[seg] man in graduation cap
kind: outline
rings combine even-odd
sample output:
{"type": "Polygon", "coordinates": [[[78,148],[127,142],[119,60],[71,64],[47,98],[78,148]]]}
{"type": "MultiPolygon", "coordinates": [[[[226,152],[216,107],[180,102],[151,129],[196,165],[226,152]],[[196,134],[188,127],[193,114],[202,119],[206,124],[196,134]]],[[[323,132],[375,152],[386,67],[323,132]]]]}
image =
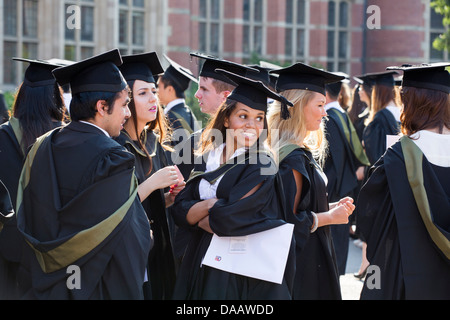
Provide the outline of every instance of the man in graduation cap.
{"type": "Polygon", "coordinates": [[[54,69],[53,74],[60,85],[70,84],[73,96],[70,112],[72,121],[68,126],[53,131],[39,138],[29,153],[19,182],[17,208],[17,221],[19,230],[23,235],[28,245],[24,251],[19,272],[19,282],[23,299],[142,299],[144,275],[148,254],[152,243],[149,222],[137,195],[137,182],[134,173],[135,157],[111,138],[118,136],[125,120],[129,117],[129,88],[118,68],[122,63],[120,52],[116,49],[65,67],[54,69]]]}
{"type": "Polygon", "coordinates": [[[164,107],[164,113],[168,119],[170,126],[174,132],[174,136],[172,141],[172,145],[175,145],[187,139],[187,136],[200,129],[195,116],[191,109],[186,105],[185,96],[185,91],[188,89],[191,82],[198,83],[197,79],[189,69],[183,67],[171,59],[164,55],[165,59],[170,63],[170,65],[161,76],[158,77],[158,95],[160,102],[164,107]],[[181,129],[180,132],[176,130],[181,129]]]}
{"type": "MultiPolygon", "coordinates": [[[[355,192],[358,185],[358,181],[363,179],[364,166],[370,165],[367,158],[355,129],[346,112],[338,102],[338,97],[342,89],[342,84],[349,77],[344,73],[334,72],[335,75],[343,77],[341,81],[330,83],[325,86],[326,92],[326,104],[324,108],[327,113],[327,119],[325,122],[325,128],[326,138],[328,142],[328,151],[325,163],[323,168],[328,180],[327,189],[330,202],[336,202],[347,196],[355,198],[355,192]],[[357,176],[357,170],[361,171],[359,179],[357,176]]],[[[344,276],[348,256],[349,230],[350,224],[334,225],[331,228],[338,264],[339,274],[344,276]]]]}
{"type": "Polygon", "coordinates": [[[404,106],[401,117],[403,137],[389,149],[370,170],[368,180],[361,190],[357,205],[358,210],[359,228],[367,243],[367,257],[371,264],[377,267],[375,277],[367,276],[361,295],[361,299],[406,299],[421,300],[425,299],[442,300],[450,300],[450,126],[450,75],[446,69],[450,64],[446,62],[413,66],[388,67],[389,70],[403,70],[402,89],[402,101],[404,106]]]}

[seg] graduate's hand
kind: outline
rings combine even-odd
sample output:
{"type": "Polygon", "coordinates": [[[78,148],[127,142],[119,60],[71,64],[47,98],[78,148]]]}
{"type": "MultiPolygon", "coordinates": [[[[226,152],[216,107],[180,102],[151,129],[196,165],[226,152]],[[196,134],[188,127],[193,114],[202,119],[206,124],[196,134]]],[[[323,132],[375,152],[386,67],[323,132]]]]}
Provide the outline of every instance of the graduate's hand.
{"type": "Polygon", "coordinates": [[[186,182],[184,181],[182,181],[172,187],[169,192],[174,197],[180,193],[185,187],[186,186],[186,182]]]}
{"type": "Polygon", "coordinates": [[[332,218],[332,224],[344,224],[348,223],[348,218],[353,212],[355,208],[355,206],[353,203],[353,199],[349,198],[352,200],[343,200],[345,199],[340,200],[338,204],[332,209],[328,212],[332,218]]]}
{"type": "Polygon", "coordinates": [[[168,166],[159,170],[150,176],[147,180],[151,180],[152,183],[155,189],[161,189],[174,185],[178,184],[178,177],[177,172],[174,166],[168,166]]]}
{"type": "Polygon", "coordinates": [[[362,166],[358,168],[356,172],[356,176],[358,181],[360,181],[364,179],[365,173],[364,175],[365,168],[366,167],[362,166]]]}

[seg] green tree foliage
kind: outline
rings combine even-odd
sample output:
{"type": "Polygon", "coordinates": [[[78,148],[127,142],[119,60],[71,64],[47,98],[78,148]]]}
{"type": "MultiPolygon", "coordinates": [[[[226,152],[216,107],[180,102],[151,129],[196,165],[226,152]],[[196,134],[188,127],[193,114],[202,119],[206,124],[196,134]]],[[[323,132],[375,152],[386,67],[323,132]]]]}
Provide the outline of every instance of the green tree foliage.
{"type": "Polygon", "coordinates": [[[433,47],[438,50],[442,51],[443,50],[450,50],[450,27],[449,29],[450,23],[450,0],[433,0],[431,3],[431,8],[435,10],[439,14],[443,16],[443,24],[446,31],[433,41],[433,47]]]}

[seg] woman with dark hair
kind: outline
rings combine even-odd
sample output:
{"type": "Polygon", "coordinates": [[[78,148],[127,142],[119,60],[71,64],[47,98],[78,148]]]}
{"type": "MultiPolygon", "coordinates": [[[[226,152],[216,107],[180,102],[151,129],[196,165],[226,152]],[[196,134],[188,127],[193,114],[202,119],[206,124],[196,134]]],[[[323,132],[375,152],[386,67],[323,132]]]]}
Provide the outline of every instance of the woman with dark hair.
{"type": "Polygon", "coordinates": [[[371,169],[367,181],[361,190],[357,205],[358,209],[359,229],[367,243],[367,257],[372,268],[373,276],[368,273],[361,295],[361,299],[427,299],[450,300],[450,126],[450,76],[446,68],[450,63],[437,63],[428,65],[393,67],[387,69],[404,71],[401,93],[404,108],[401,116],[403,137],[389,149],[371,169]]]}
{"type": "Polygon", "coordinates": [[[396,103],[398,99],[394,85],[395,84],[393,75],[398,73],[394,71],[387,71],[378,73],[366,74],[366,76],[373,84],[371,96],[371,102],[369,115],[365,123],[366,127],[363,134],[363,142],[366,153],[371,165],[372,165],[385,153],[387,144],[386,141],[388,135],[397,135],[400,131],[400,119],[401,109],[396,103]]]}
{"type": "MultiPolygon", "coordinates": [[[[55,128],[63,125],[64,112],[65,108],[60,88],[52,74],[52,70],[61,66],[38,60],[31,60],[15,58],[14,60],[31,63],[25,73],[25,78],[18,91],[12,109],[12,116],[9,121],[0,126],[0,154],[2,166],[0,168],[0,179],[9,191],[14,209],[16,205],[17,189],[23,164],[29,149],[34,143],[38,137],[55,128]]],[[[0,281],[0,299],[17,299],[15,279],[21,250],[20,245],[24,243],[17,230],[15,217],[5,225],[0,237],[0,275],[5,281],[0,281]],[[6,274],[5,278],[1,276],[6,274]]]]}
{"type": "MultiPolygon", "coordinates": [[[[289,102],[263,85],[261,81],[256,81],[222,70],[216,71],[230,78],[237,86],[225,102],[218,110],[202,134],[202,143],[197,150],[198,161],[185,188],[176,198],[172,212],[178,225],[192,228],[193,232],[178,273],[174,296],[175,300],[203,300],[207,299],[228,300],[242,300],[291,299],[294,268],[293,243],[291,234],[282,248],[277,246],[277,252],[284,249],[290,255],[279,261],[283,267],[279,282],[273,282],[264,277],[246,273],[244,270],[223,268],[219,265],[211,266],[212,263],[219,263],[222,259],[222,255],[211,254],[215,259],[203,259],[210,252],[209,248],[215,241],[224,237],[228,241],[235,237],[236,252],[239,248],[249,254],[254,251],[249,247],[251,235],[286,225],[282,190],[274,160],[263,144],[268,127],[266,119],[267,105],[267,98],[289,102]]],[[[254,272],[260,270],[262,265],[249,263],[254,272]]],[[[227,261],[233,257],[223,257],[227,261]]]]}
{"type": "Polygon", "coordinates": [[[176,169],[171,163],[170,132],[162,109],[157,98],[156,82],[154,77],[164,71],[155,52],[149,53],[127,56],[123,56],[123,64],[119,68],[130,86],[132,99],[129,105],[131,116],[127,121],[117,141],[135,155],[136,161],[135,173],[138,179],[138,193],[144,208],[150,221],[154,239],[154,245],[149,255],[147,270],[147,280],[144,286],[145,299],[163,300],[171,298],[176,275],[171,229],[172,223],[169,218],[167,208],[172,205],[175,197],[184,185],[183,179],[179,180],[176,169]]]}

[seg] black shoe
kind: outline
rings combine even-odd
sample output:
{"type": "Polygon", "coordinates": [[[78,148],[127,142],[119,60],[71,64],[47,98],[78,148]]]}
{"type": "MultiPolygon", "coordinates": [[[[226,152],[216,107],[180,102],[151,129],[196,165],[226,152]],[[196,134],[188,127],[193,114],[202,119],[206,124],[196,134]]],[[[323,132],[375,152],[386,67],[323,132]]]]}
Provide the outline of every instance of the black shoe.
{"type": "Polygon", "coordinates": [[[355,275],[353,276],[361,280],[362,279],[366,276],[367,270],[368,267],[366,267],[362,273],[356,273],[352,274],[355,275]]]}

